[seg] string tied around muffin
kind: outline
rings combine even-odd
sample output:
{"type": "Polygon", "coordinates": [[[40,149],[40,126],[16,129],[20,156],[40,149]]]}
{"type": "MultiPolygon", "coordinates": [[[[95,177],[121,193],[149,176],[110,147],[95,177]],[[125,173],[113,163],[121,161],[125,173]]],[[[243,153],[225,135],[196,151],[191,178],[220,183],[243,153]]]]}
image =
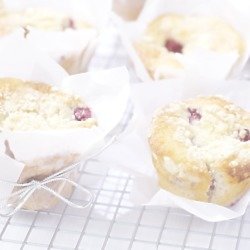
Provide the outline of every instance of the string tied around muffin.
{"type": "MultiPolygon", "coordinates": [[[[40,189],[41,189],[53,195],[69,206],[74,208],[83,209],[89,206],[93,203],[94,199],[94,195],[91,191],[79,184],[69,179],[65,176],[75,170],[79,167],[80,161],[67,167],[60,171],[49,176],[42,180],[30,179],[24,183],[18,183],[2,180],[0,178],[0,183],[8,184],[13,186],[13,190],[16,187],[20,189],[11,193],[11,195],[3,199],[0,199],[0,216],[6,217],[10,217],[17,213],[24,205],[33,194],[40,189]],[[67,198],[58,193],[47,185],[59,181],[65,182],[70,184],[83,193],[87,195],[87,199],[83,204],[79,204],[71,201],[67,198]]],[[[87,153],[88,157],[85,158],[85,162],[97,156],[116,141],[121,131],[123,131],[124,127],[119,128],[119,126],[113,129],[115,130],[119,130],[119,134],[113,134],[114,132],[112,131],[105,137],[104,141],[97,145],[94,151],[90,150],[90,152],[95,152],[92,154],[87,153]]],[[[132,115],[129,111],[129,116],[132,115]]],[[[124,121],[122,119],[121,123],[124,121]]]]}
{"type": "Polygon", "coordinates": [[[42,180],[41,181],[37,180],[32,180],[25,183],[17,183],[6,181],[0,180],[1,183],[8,184],[14,187],[21,188],[14,192],[9,196],[3,199],[0,199],[0,216],[8,217],[12,216],[20,210],[32,195],[35,191],[43,189],[56,197],[69,206],[74,208],[83,209],[87,207],[93,203],[94,197],[91,191],[79,184],[65,177],[65,175],[75,170],[79,163],[76,163],[42,180]],[[87,197],[83,204],[79,204],[71,201],[67,198],[58,193],[47,185],[53,183],[61,181],[71,185],[86,195],[87,197]]]}

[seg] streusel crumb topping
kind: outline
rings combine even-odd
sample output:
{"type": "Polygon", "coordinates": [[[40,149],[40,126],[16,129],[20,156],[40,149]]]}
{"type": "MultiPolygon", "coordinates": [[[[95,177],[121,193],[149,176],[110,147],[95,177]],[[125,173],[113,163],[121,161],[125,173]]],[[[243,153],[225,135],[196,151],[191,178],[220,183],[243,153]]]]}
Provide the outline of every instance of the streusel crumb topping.
{"type": "Polygon", "coordinates": [[[0,130],[11,130],[58,129],[72,128],[89,127],[93,126],[95,124],[95,120],[92,116],[91,110],[86,105],[82,98],[61,91],[54,88],[49,85],[40,83],[25,82],[21,80],[8,78],[1,78],[0,83],[0,130]]]}

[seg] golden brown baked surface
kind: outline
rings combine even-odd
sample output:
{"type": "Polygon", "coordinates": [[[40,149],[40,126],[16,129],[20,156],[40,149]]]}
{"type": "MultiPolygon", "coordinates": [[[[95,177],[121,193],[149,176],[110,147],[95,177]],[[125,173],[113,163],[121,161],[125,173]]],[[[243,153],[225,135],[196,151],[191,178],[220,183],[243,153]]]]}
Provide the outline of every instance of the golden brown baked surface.
{"type": "Polygon", "coordinates": [[[90,24],[83,20],[74,18],[62,13],[40,8],[32,8],[24,10],[9,10],[2,8],[0,11],[0,35],[4,35],[9,33],[13,31],[19,27],[29,27],[36,28],[41,30],[50,31],[61,31],[67,29],[81,29],[92,28],[90,24]]]}
{"type": "Polygon", "coordinates": [[[81,97],[70,94],[54,88],[48,84],[23,81],[19,79],[7,78],[0,78],[0,130],[48,130],[90,127],[94,126],[96,122],[89,107],[85,103],[81,97]]]}
{"type": "Polygon", "coordinates": [[[245,52],[245,43],[240,33],[236,30],[228,23],[218,18],[213,17],[191,16],[176,14],[167,14],[158,17],[150,23],[138,41],[135,42],[135,49],[152,78],[159,79],[172,77],[179,74],[184,67],[183,61],[183,57],[190,54],[194,51],[199,50],[205,50],[220,53],[236,52],[240,56],[245,52]]]}
{"type": "Polygon", "coordinates": [[[238,200],[250,187],[250,114],[244,110],[230,102],[219,97],[199,97],[182,102],[171,104],[158,111],[153,120],[149,138],[149,142],[152,152],[153,162],[158,174],[160,186],[165,189],[175,194],[188,198],[200,201],[209,202],[227,206],[238,200]]]}

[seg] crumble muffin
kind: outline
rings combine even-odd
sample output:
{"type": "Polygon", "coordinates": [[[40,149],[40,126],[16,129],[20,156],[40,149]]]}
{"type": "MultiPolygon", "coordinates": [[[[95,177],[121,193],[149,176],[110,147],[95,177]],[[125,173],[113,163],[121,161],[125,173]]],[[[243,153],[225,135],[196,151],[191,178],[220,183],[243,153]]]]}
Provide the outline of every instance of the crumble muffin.
{"type": "MultiPolygon", "coordinates": [[[[61,130],[65,132],[70,129],[89,129],[97,125],[96,119],[94,118],[91,110],[82,98],[62,91],[47,84],[24,81],[19,79],[9,78],[0,78],[0,131],[9,133],[20,132],[24,133],[33,131],[36,132],[49,131],[51,132],[61,130]]],[[[40,181],[68,167],[81,161],[81,154],[72,152],[63,152],[59,155],[50,155],[47,157],[40,157],[28,162],[23,162],[25,166],[20,176],[18,183],[27,183],[35,180],[40,181]]],[[[57,204],[59,199],[45,190],[39,189],[32,194],[29,200],[25,203],[24,208],[34,210],[47,209],[57,204]]],[[[57,181],[46,185],[61,195],[67,197],[73,192],[73,186],[64,181],[57,181]]],[[[17,160],[14,152],[9,144],[8,140],[5,141],[6,154],[10,157],[17,160]]],[[[71,171],[64,176],[71,180],[75,179],[76,171],[71,171]]],[[[13,192],[21,189],[16,187],[13,192]]],[[[10,201],[15,204],[15,198],[10,201]]],[[[25,141],[23,146],[25,147],[25,141]]]]}
{"type": "Polygon", "coordinates": [[[202,50],[209,51],[221,54],[232,52],[236,52],[239,57],[243,56],[245,49],[245,43],[240,33],[228,23],[218,18],[214,17],[191,16],[176,14],[166,14],[154,19],[147,27],[141,38],[136,41],[134,45],[137,52],[147,70],[153,79],[161,79],[178,76],[185,68],[184,62],[186,56],[190,55],[197,50],[202,50]]]}
{"type": "Polygon", "coordinates": [[[165,189],[177,195],[200,201],[215,203],[221,205],[228,206],[234,203],[244,195],[250,187],[250,113],[228,101],[220,97],[212,96],[208,97],[199,97],[185,101],[171,104],[158,111],[152,121],[152,126],[149,138],[149,142],[152,152],[152,156],[153,162],[158,174],[160,186],[165,189]]]}

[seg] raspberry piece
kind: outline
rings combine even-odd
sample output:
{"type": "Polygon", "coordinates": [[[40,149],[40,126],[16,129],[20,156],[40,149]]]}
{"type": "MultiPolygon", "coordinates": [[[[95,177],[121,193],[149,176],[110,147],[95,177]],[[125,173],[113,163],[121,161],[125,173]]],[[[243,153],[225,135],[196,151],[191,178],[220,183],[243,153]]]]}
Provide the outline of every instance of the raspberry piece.
{"type": "Polygon", "coordinates": [[[84,121],[92,116],[91,111],[88,107],[76,107],[74,110],[74,112],[75,120],[80,121],[84,121]]]}
{"type": "Polygon", "coordinates": [[[250,131],[247,129],[242,130],[244,131],[240,130],[242,131],[239,130],[238,132],[238,136],[240,141],[245,142],[250,140],[250,131]]]}
{"type": "Polygon", "coordinates": [[[189,123],[191,123],[195,120],[200,120],[202,116],[201,115],[201,114],[197,112],[197,109],[194,109],[188,108],[188,112],[190,113],[189,119],[189,123]]]}
{"type": "Polygon", "coordinates": [[[74,20],[71,18],[69,18],[68,23],[68,27],[72,29],[76,29],[74,20]]]}
{"type": "Polygon", "coordinates": [[[76,29],[75,22],[72,18],[67,18],[67,19],[63,21],[62,26],[62,30],[68,29],[68,28],[72,29],[76,29]]]}
{"type": "Polygon", "coordinates": [[[183,45],[175,40],[173,39],[167,39],[165,43],[165,47],[166,47],[168,51],[176,53],[182,53],[183,47],[183,45]]]}

